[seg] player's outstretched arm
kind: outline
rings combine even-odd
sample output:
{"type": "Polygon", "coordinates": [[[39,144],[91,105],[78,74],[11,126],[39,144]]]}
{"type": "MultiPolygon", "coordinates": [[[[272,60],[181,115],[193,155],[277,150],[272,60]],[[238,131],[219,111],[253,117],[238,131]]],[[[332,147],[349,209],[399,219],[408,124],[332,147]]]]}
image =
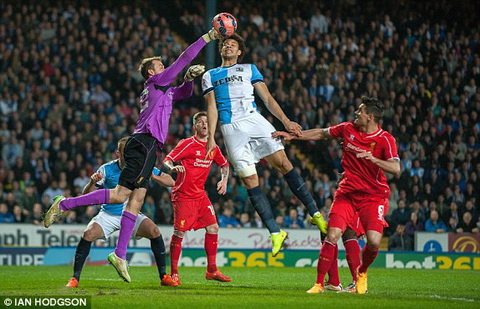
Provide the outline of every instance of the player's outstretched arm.
{"type": "Polygon", "coordinates": [[[401,169],[399,160],[395,159],[384,160],[374,157],[370,151],[364,151],[356,154],[357,159],[358,158],[364,158],[364,159],[373,163],[383,170],[385,172],[396,175],[400,174],[401,169]]]}
{"type": "Polygon", "coordinates": [[[97,173],[92,174],[89,181],[85,186],[82,191],[82,194],[86,194],[94,191],[98,188],[94,185],[103,178],[101,174],[99,172],[95,172],[97,173]]]}
{"type": "Polygon", "coordinates": [[[301,136],[296,136],[293,134],[288,132],[280,131],[276,131],[272,133],[272,137],[277,138],[281,138],[287,141],[294,139],[295,140],[314,141],[326,139],[330,138],[331,136],[329,132],[328,128],[314,128],[316,129],[312,129],[303,131],[301,136]]]}
{"type": "Polygon", "coordinates": [[[207,147],[206,157],[216,148],[215,135],[218,119],[218,110],[216,104],[215,96],[213,91],[212,91],[204,95],[207,104],[207,108],[208,130],[208,139],[206,149],[207,147]]]}
{"type": "Polygon", "coordinates": [[[288,132],[292,133],[297,136],[302,136],[302,130],[301,126],[297,123],[289,120],[277,102],[273,97],[264,82],[258,82],[254,84],[255,90],[262,100],[270,112],[278,119],[282,122],[288,132]]]}
{"type": "Polygon", "coordinates": [[[162,173],[159,175],[158,176],[152,173],[152,179],[162,186],[167,187],[172,187],[175,185],[175,181],[174,180],[170,175],[166,173],[162,173]]]}
{"type": "Polygon", "coordinates": [[[213,28],[201,37],[195,42],[190,45],[172,64],[161,73],[153,77],[155,83],[162,85],[170,85],[175,79],[178,74],[194,59],[207,43],[208,43],[219,38],[218,33],[216,36],[216,32],[213,28]]]}

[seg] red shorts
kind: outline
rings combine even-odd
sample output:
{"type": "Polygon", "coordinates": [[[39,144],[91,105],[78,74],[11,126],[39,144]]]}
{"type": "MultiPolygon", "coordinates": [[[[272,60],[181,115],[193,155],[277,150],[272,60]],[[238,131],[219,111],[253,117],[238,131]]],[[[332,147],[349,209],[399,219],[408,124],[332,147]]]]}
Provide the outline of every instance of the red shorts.
{"type": "Polygon", "coordinates": [[[329,216],[329,227],[335,227],[344,231],[347,226],[351,228],[359,235],[359,233],[364,234],[364,231],[373,230],[383,234],[383,227],[389,227],[383,216],[388,213],[388,199],[362,194],[353,194],[341,192],[341,190],[337,190],[334,199],[329,216]]]}
{"type": "Polygon", "coordinates": [[[176,201],[172,202],[173,206],[174,214],[174,228],[180,231],[187,231],[193,229],[195,230],[209,226],[217,223],[214,209],[208,197],[204,197],[204,198],[188,200],[176,201]]]}
{"type": "Polygon", "coordinates": [[[359,218],[357,213],[355,213],[355,215],[351,222],[347,224],[347,228],[349,228],[355,232],[357,237],[357,238],[362,236],[365,235],[365,231],[361,222],[360,223],[360,218],[359,218]]]}

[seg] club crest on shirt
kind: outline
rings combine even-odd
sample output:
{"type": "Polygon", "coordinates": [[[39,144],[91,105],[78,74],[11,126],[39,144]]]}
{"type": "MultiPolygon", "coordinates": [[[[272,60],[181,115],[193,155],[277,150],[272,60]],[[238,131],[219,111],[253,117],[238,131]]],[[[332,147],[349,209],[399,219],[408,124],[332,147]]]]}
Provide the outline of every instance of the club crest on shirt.
{"type": "Polygon", "coordinates": [[[376,144],[376,142],[371,142],[370,145],[369,149],[371,150],[369,151],[374,151],[376,144]]]}
{"type": "Polygon", "coordinates": [[[185,220],[181,220],[180,225],[182,228],[183,228],[185,224],[185,220]]]}

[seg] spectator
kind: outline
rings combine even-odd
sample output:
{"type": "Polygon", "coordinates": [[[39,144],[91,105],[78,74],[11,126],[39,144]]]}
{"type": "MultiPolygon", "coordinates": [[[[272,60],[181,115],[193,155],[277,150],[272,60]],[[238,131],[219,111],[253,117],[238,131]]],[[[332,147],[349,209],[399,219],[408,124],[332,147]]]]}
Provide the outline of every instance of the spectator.
{"type": "Polygon", "coordinates": [[[240,218],[240,222],[241,226],[245,228],[249,228],[252,227],[252,223],[250,219],[250,215],[247,213],[241,213],[240,218]]]}
{"type": "Polygon", "coordinates": [[[4,203],[0,203],[0,223],[11,223],[15,222],[15,219],[12,213],[10,213],[6,204],[4,203]]]}
{"type": "Polygon", "coordinates": [[[28,212],[25,212],[19,205],[15,205],[13,209],[13,215],[15,224],[16,223],[25,223],[26,221],[28,212]]]}
{"type": "Polygon", "coordinates": [[[42,222],[42,218],[43,208],[41,204],[40,203],[36,203],[33,205],[33,209],[28,219],[27,218],[27,222],[32,223],[35,225],[42,226],[43,226],[42,222]]]}
{"type": "Polygon", "coordinates": [[[447,231],[447,228],[444,222],[440,219],[437,211],[433,210],[430,214],[430,218],[425,222],[425,231],[428,232],[439,233],[443,233],[447,231]]]}
{"type": "Polygon", "coordinates": [[[473,231],[476,227],[476,222],[472,220],[472,214],[469,212],[467,211],[463,213],[462,220],[459,225],[459,226],[456,230],[457,233],[472,233],[473,231]]]}
{"type": "Polygon", "coordinates": [[[393,211],[390,219],[391,221],[391,230],[396,231],[396,229],[397,225],[402,224],[400,225],[405,225],[410,218],[410,210],[406,208],[406,203],[404,200],[400,200],[397,202],[398,208],[393,211]]]}
{"type": "Polygon", "coordinates": [[[415,232],[422,231],[424,230],[424,226],[423,223],[419,220],[418,215],[415,211],[410,214],[410,219],[406,224],[404,229],[404,233],[409,239],[412,244],[414,244],[414,240],[415,232]]]}
{"type": "Polygon", "coordinates": [[[222,215],[220,216],[218,220],[219,222],[219,226],[223,228],[225,227],[228,228],[237,228],[241,227],[240,223],[237,220],[233,215],[232,210],[229,208],[225,208],[223,211],[222,215]]]}
{"type": "Polygon", "coordinates": [[[305,228],[304,222],[303,221],[299,219],[297,209],[293,208],[292,207],[289,211],[289,215],[284,218],[284,226],[287,228],[305,228]]]}
{"type": "Polygon", "coordinates": [[[388,250],[391,251],[413,251],[413,242],[412,242],[410,237],[405,234],[405,226],[400,224],[398,224],[395,233],[389,237],[388,246],[388,250]]]}

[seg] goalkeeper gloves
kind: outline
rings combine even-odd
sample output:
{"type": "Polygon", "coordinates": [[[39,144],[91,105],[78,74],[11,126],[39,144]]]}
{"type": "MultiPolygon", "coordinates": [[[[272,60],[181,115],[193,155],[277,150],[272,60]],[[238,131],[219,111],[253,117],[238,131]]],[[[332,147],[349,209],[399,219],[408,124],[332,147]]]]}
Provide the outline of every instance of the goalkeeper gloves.
{"type": "Polygon", "coordinates": [[[191,80],[192,82],[195,77],[199,76],[205,72],[205,66],[203,65],[193,65],[189,67],[185,75],[185,81],[190,82],[191,80]]]}
{"type": "Polygon", "coordinates": [[[212,41],[220,38],[220,35],[216,32],[214,28],[211,28],[207,33],[202,36],[202,37],[206,43],[208,43],[212,41]]]}

